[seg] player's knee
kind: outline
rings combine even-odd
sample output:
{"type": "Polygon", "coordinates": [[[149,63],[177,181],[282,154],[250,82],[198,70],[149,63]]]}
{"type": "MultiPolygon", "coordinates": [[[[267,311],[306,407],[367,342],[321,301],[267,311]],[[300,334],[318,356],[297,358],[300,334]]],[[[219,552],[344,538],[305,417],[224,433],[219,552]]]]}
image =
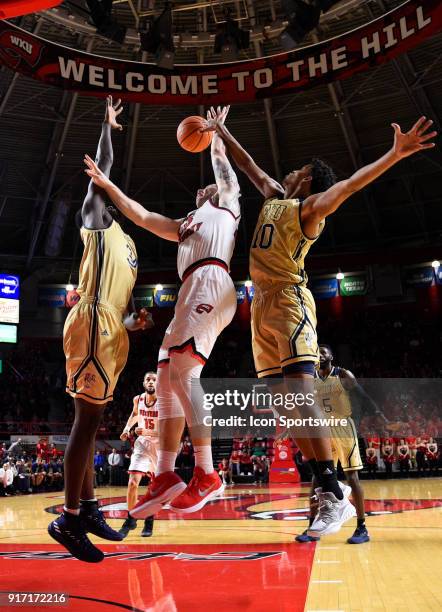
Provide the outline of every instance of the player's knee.
{"type": "Polygon", "coordinates": [[[138,488],[139,484],[138,480],[134,478],[130,477],[132,478],[129,478],[128,486],[130,490],[135,490],[138,488]]]}
{"type": "Polygon", "coordinates": [[[347,482],[352,488],[355,488],[360,486],[359,476],[357,471],[350,471],[345,474],[347,482]]]}

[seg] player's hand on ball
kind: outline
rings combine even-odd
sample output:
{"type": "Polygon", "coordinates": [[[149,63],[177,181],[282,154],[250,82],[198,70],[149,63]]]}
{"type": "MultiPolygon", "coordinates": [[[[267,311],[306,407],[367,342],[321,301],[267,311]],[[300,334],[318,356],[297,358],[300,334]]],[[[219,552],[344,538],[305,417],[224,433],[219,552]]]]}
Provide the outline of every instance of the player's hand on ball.
{"type": "Polygon", "coordinates": [[[104,189],[109,185],[113,184],[108,177],[100,170],[98,166],[90,156],[86,154],[84,158],[84,162],[87,167],[85,171],[88,176],[89,176],[96,185],[104,189]]]}
{"type": "Polygon", "coordinates": [[[120,440],[125,441],[128,439],[128,433],[124,431],[123,432],[120,436],[120,440]]]}
{"type": "Polygon", "coordinates": [[[402,133],[400,126],[395,123],[391,124],[394,130],[394,142],[393,149],[396,155],[401,159],[421,151],[435,147],[435,143],[427,141],[434,139],[437,135],[437,131],[427,131],[431,128],[433,121],[428,119],[423,115],[415,124],[408,133],[402,133]]]}
{"type": "Polygon", "coordinates": [[[123,111],[123,107],[121,105],[121,99],[118,99],[114,106],[112,96],[107,96],[106,101],[106,107],[105,122],[110,124],[113,129],[123,130],[122,125],[117,122],[117,118],[121,113],[123,111]]]}

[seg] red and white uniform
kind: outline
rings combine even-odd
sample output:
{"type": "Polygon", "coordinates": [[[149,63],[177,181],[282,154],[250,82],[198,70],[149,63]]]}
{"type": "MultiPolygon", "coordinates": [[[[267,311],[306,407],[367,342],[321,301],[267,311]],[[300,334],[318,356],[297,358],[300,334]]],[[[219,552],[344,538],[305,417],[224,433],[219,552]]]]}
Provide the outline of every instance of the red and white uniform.
{"type": "Polygon", "coordinates": [[[147,394],[143,393],[137,398],[138,418],[138,426],[149,431],[149,435],[138,436],[134,443],[134,447],[128,472],[131,473],[145,473],[150,472],[154,473],[157,465],[158,457],[159,432],[158,415],[158,411],[156,407],[156,400],[150,402],[147,394]]]}
{"type": "Polygon", "coordinates": [[[182,282],[175,308],[174,317],[166,331],[159,355],[159,366],[167,362],[171,353],[188,351],[197,359],[204,364],[208,358],[219,334],[231,321],[235,313],[237,301],[235,288],[229,274],[230,262],[233,253],[240,216],[239,204],[233,210],[213,205],[209,200],[196,210],[189,213],[180,225],[177,261],[178,272],[182,282]]]}

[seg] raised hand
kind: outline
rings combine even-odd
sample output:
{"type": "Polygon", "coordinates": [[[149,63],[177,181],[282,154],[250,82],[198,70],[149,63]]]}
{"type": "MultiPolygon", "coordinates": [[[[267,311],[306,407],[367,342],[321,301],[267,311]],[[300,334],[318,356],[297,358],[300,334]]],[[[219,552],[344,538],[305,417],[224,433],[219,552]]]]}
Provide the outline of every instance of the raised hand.
{"type": "Polygon", "coordinates": [[[230,109],[230,105],[224,107],[218,106],[216,110],[212,106],[207,112],[206,120],[207,122],[207,127],[205,131],[216,131],[218,125],[224,124],[230,109]]]}
{"type": "Polygon", "coordinates": [[[98,187],[105,189],[111,182],[109,178],[101,171],[97,164],[93,161],[91,157],[86,154],[84,158],[84,162],[87,167],[85,170],[86,173],[98,187]]]}
{"type": "Polygon", "coordinates": [[[433,148],[436,146],[434,142],[427,142],[437,137],[437,131],[427,131],[431,128],[433,121],[428,119],[424,116],[422,116],[407,133],[402,133],[400,126],[395,123],[391,124],[394,130],[394,142],[393,149],[396,155],[401,159],[424,150],[433,148]]]}
{"type": "Polygon", "coordinates": [[[123,111],[123,107],[121,105],[121,99],[118,99],[114,105],[112,95],[108,95],[106,99],[106,105],[105,122],[109,124],[113,130],[114,129],[123,130],[122,125],[117,122],[117,118],[121,113],[123,111]]]}

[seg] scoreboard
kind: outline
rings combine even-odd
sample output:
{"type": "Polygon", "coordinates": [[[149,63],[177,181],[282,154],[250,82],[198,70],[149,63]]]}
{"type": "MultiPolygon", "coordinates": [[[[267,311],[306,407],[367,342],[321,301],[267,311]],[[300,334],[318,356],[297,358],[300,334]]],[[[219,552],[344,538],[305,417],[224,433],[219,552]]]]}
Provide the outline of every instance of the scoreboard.
{"type": "Polygon", "coordinates": [[[0,343],[17,343],[17,328],[19,321],[20,287],[20,280],[18,276],[4,273],[0,273],[0,343]]]}

